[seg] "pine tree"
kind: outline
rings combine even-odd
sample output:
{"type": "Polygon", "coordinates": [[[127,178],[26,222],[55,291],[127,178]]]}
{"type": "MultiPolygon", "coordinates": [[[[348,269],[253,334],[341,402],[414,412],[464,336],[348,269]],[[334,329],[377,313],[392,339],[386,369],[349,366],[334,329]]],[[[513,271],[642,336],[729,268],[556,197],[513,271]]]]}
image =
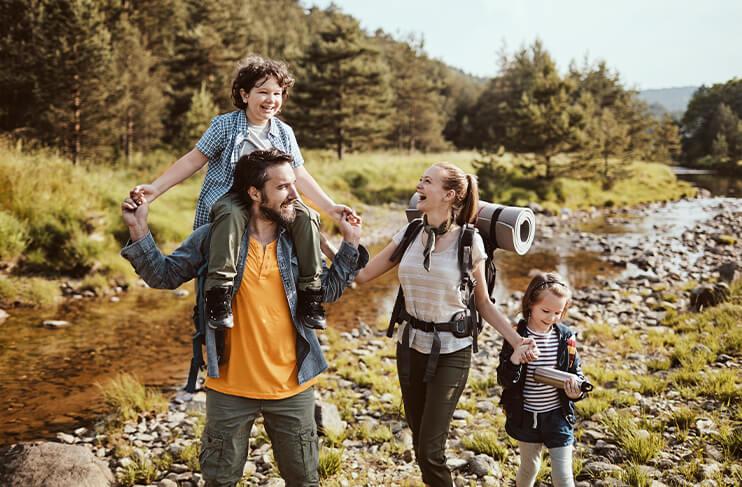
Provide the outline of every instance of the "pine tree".
{"type": "Polygon", "coordinates": [[[206,88],[205,83],[202,83],[201,89],[192,96],[190,107],[184,118],[183,128],[182,132],[184,139],[181,143],[182,146],[194,146],[197,141],[209,126],[210,121],[217,112],[217,108],[215,103],[210,94],[206,88]]]}
{"type": "Polygon", "coordinates": [[[130,19],[135,16],[130,4],[124,3],[120,16],[112,25],[112,36],[114,48],[114,67],[117,81],[111,102],[114,109],[112,115],[115,121],[114,132],[118,143],[118,147],[128,164],[135,151],[147,151],[159,143],[163,135],[163,126],[161,118],[165,112],[166,100],[164,94],[165,84],[162,78],[162,69],[157,68],[157,59],[145,46],[146,39],[130,19]]]}
{"type": "Polygon", "coordinates": [[[441,93],[445,86],[441,74],[423,52],[423,42],[411,37],[405,42],[398,42],[383,33],[377,33],[373,40],[383,48],[384,57],[391,69],[394,81],[391,86],[394,93],[393,104],[395,111],[392,121],[391,135],[395,149],[411,151],[420,150],[424,151],[441,149],[447,146],[443,138],[444,118],[445,114],[443,110],[444,101],[441,93]]]}
{"type": "Polygon", "coordinates": [[[312,42],[308,47],[301,61],[303,73],[296,86],[296,101],[292,117],[301,131],[301,144],[313,147],[326,148],[333,147],[339,160],[349,150],[363,150],[382,144],[389,133],[389,120],[392,93],[389,87],[389,70],[378,52],[370,46],[359,26],[358,21],[331,7],[324,11],[313,9],[310,15],[317,26],[312,42]]]}
{"type": "Polygon", "coordinates": [[[110,35],[104,24],[105,19],[98,3],[92,0],[69,0],[59,1],[45,0],[38,3],[38,27],[35,32],[36,52],[32,55],[36,62],[36,96],[41,106],[49,106],[41,114],[38,126],[47,136],[44,140],[51,141],[65,148],[74,164],[82,157],[106,156],[111,143],[109,105],[107,101],[114,83],[110,35]]]}

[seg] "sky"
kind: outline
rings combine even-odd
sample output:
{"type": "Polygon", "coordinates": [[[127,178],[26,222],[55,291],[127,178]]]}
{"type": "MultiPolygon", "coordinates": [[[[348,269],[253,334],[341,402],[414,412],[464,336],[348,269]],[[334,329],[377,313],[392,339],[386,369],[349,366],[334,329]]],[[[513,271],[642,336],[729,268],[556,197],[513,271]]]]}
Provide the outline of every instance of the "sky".
{"type": "MultiPolygon", "coordinates": [[[[497,73],[497,54],[504,44],[509,53],[539,37],[564,72],[572,59],[581,62],[587,54],[589,60],[604,59],[610,68],[619,72],[623,81],[632,88],[649,89],[719,83],[742,75],[742,0],[359,0],[333,0],[340,9],[360,20],[362,28],[371,33],[380,28],[400,39],[412,34],[423,37],[427,54],[474,75],[490,77],[497,73]]],[[[305,0],[304,5],[330,6],[331,0],[305,0]]]]}

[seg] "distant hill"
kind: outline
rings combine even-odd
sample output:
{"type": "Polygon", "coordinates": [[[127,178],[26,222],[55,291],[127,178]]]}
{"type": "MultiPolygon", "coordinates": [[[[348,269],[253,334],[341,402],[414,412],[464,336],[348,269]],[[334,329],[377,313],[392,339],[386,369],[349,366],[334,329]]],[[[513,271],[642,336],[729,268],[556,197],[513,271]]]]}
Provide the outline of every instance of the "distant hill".
{"type": "Polygon", "coordinates": [[[639,98],[649,104],[653,113],[658,116],[668,113],[675,118],[681,118],[684,113],[693,94],[698,87],[694,86],[688,86],[686,87],[680,87],[644,90],[639,92],[639,98]]]}

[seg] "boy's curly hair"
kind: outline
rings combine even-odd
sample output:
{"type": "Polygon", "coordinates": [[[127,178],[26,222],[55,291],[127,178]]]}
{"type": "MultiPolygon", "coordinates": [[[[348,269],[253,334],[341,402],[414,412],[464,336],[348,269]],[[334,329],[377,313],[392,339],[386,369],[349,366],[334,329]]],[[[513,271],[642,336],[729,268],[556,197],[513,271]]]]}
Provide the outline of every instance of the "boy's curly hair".
{"type": "Polygon", "coordinates": [[[278,84],[283,89],[283,100],[287,99],[289,89],[293,86],[295,81],[289,72],[287,64],[280,61],[265,58],[255,55],[250,55],[242,60],[238,65],[232,85],[231,94],[234,106],[240,109],[244,109],[248,106],[243,100],[240,94],[241,89],[248,92],[259,83],[267,78],[275,78],[278,84]]]}

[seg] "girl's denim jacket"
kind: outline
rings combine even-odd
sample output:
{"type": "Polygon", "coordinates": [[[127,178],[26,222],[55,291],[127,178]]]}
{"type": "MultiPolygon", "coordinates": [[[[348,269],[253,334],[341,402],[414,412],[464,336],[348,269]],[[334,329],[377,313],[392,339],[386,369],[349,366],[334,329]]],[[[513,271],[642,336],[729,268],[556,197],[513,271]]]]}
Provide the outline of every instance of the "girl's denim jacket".
{"type": "MultiPolygon", "coordinates": [[[[500,360],[497,370],[498,383],[503,386],[501,402],[508,418],[520,424],[523,413],[523,389],[526,378],[527,364],[514,365],[510,359],[514,351],[512,346],[505,340],[500,355],[500,360]]],[[[584,379],[580,358],[576,351],[575,334],[570,328],[558,322],[555,326],[559,333],[559,340],[557,356],[557,369],[575,374],[584,379]]],[[[562,412],[565,418],[570,424],[574,425],[576,421],[574,401],[584,398],[585,394],[575,400],[569,399],[563,389],[558,389],[562,412]]],[[[525,319],[518,323],[517,331],[523,338],[527,336],[525,319]]]]}
{"type": "MultiPolygon", "coordinates": [[[[159,249],[150,233],[136,242],[128,242],[120,254],[132,264],[137,273],[150,287],[162,289],[174,289],[193,278],[197,278],[197,304],[193,311],[196,328],[194,338],[194,356],[191,366],[191,372],[186,390],[195,391],[197,370],[203,366],[201,342],[205,343],[207,355],[206,369],[209,377],[219,377],[214,331],[206,323],[203,286],[208,262],[207,256],[209,247],[210,226],[206,224],[197,229],[172,253],[166,256],[159,249]]],[[[278,265],[284,286],[285,298],[290,309],[296,334],[296,347],[298,371],[298,382],[302,384],[316,376],[328,367],[314,331],[301,325],[296,318],[297,299],[298,261],[289,235],[285,228],[279,227],[277,254],[278,265]]],[[[330,268],[324,267],[322,281],[325,303],[337,300],[352,281],[359,270],[365,266],[369,257],[367,250],[360,245],[357,249],[343,241],[330,268]]],[[[233,297],[238,291],[247,259],[248,235],[246,231],[242,238],[236,276],[233,287],[233,297]]]]}

